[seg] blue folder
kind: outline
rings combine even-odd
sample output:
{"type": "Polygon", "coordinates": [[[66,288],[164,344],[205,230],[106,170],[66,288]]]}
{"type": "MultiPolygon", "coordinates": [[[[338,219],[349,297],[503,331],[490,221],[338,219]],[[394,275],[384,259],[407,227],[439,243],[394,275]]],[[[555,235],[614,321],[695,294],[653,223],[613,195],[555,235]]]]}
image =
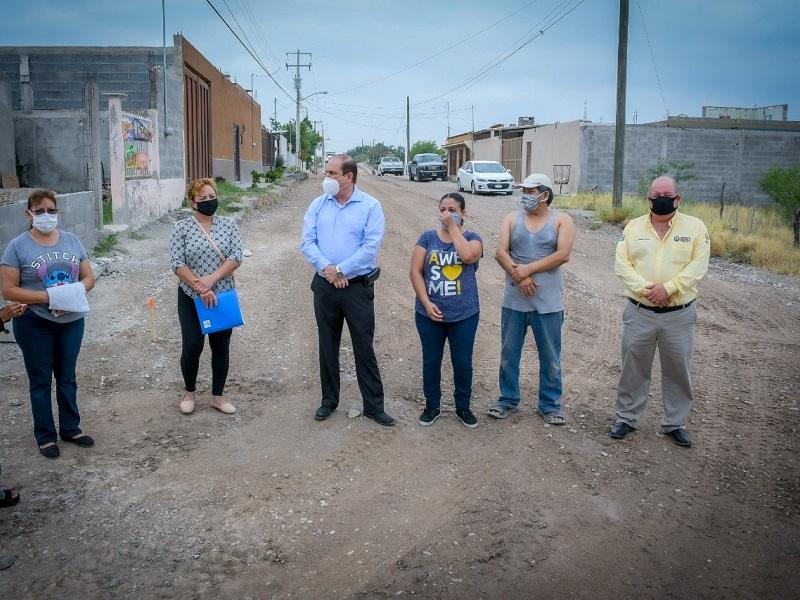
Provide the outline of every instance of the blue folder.
{"type": "Polygon", "coordinates": [[[244,322],[236,290],[233,289],[217,294],[217,305],[210,309],[205,306],[199,296],[194,299],[202,334],[208,334],[244,325],[244,322]]]}

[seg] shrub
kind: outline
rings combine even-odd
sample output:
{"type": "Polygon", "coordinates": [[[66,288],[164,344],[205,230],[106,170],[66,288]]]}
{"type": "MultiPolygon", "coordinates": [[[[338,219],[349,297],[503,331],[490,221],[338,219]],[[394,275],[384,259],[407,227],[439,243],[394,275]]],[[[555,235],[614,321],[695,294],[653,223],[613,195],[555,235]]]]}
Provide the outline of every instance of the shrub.
{"type": "Polygon", "coordinates": [[[283,170],[275,168],[264,173],[265,180],[271,183],[274,183],[281,178],[283,174],[283,170]]]}
{"type": "Polygon", "coordinates": [[[793,225],[793,246],[800,247],[800,167],[785,168],[772,167],[759,181],[761,187],[779,207],[785,219],[793,225]]]}

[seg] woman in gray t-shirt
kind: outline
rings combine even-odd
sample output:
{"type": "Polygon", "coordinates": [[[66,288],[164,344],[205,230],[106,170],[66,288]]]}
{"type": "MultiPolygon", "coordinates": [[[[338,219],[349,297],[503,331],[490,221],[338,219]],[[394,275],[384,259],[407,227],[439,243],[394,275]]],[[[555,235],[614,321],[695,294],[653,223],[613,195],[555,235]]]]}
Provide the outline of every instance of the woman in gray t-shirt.
{"type": "Polygon", "coordinates": [[[0,261],[0,278],[3,298],[29,306],[29,310],[13,319],[13,328],[16,340],[22,352],[29,381],[35,436],[40,452],[48,458],[57,458],[60,452],[56,442],[58,438],[53,416],[51,398],[52,381],[55,376],[59,423],[58,433],[63,441],[87,448],[94,444],[93,439],[81,431],[77,401],[76,366],[84,330],[84,314],[51,310],[48,288],[80,282],[88,293],[94,286],[95,278],[85,249],[75,234],[57,229],[58,212],[55,194],[48,190],[36,190],[29,198],[26,212],[31,224],[30,229],[13,239],[6,248],[0,261]]]}

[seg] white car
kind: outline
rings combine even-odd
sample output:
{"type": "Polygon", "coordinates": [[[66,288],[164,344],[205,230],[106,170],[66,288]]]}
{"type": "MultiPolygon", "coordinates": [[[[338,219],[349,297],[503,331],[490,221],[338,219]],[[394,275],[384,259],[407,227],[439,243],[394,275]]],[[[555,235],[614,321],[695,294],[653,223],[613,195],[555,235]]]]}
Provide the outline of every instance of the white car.
{"type": "Polygon", "coordinates": [[[399,159],[395,157],[382,157],[378,166],[377,173],[380,177],[389,173],[396,175],[402,175],[404,172],[404,163],[399,159]]]}
{"type": "Polygon", "coordinates": [[[458,169],[456,181],[459,191],[469,190],[472,194],[497,192],[511,195],[513,191],[514,181],[513,177],[501,163],[494,161],[482,161],[476,160],[467,162],[458,169]]]}

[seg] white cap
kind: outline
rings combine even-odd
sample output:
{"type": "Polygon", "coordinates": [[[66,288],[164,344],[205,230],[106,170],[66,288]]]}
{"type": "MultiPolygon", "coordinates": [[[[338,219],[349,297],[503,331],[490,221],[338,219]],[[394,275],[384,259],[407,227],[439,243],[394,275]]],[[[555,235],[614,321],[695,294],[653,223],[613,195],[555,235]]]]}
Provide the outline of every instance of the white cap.
{"type": "Polygon", "coordinates": [[[546,175],[534,173],[527,176],[522,182],[515,185],[515,187],[522,188],[529,188],[546,187],[552,189],[553,187],[551,180],[546,175]]]}

